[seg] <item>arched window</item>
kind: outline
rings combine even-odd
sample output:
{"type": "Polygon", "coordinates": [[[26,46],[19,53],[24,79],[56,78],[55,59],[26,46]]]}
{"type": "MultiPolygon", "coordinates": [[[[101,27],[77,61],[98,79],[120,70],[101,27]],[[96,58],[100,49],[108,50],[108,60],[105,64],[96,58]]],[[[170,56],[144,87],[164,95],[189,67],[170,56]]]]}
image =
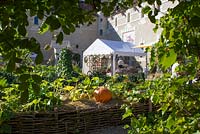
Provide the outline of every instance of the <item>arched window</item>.
{"type": "Polygon", "coordinates": [[[34,18],[34,23],[35,25],[39,25],[38,17],[36,15],[34,18]]]}
{"type": "Polygon", "coordinates": [[[103,35],[103,31],[104,30],[100,29],[100,33],[99,33],[101,37],[103,35]]]}

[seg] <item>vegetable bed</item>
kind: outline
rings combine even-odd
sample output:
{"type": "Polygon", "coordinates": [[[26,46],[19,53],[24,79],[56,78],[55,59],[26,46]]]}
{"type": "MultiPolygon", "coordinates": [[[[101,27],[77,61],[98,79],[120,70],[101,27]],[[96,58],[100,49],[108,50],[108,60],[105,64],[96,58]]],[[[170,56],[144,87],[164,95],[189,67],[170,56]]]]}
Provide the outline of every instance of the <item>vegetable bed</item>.
{"type": "MultiPolygon", "coordinates": [[[[126,102],[114,99],[109,102],[105,104],[99,103],[94,102],[96,101],[90,100],[83,100],[72,102],[66,101],[62,107],[56,108],[53,110],[55,111],[43,112],[23,113],[17,114],[11,119],[9,123],[12,127],[12,133],[26,134],[35,133],[53,134],[57,133],[62,134],[70,134],[79,133],[83,134],[95,130],[110,126],[117,126],[129,123],[129,119],[122,120],[122,115],[124,114],[124,110],[120,106],[126,102]]],[[[148,102],[143,104],[134,104],[134,110],[135,114],[140,113],[148,112],[149,108],[148,102]]]]}

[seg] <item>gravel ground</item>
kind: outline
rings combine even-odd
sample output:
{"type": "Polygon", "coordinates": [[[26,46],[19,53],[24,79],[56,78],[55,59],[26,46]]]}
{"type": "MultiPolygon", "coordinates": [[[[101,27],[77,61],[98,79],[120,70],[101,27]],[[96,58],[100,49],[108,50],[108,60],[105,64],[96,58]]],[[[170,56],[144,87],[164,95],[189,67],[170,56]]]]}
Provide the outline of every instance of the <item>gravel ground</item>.
{"type": "Polygon", "coordinates": [[[123,129],[123,126],[112,126],[114,127],[109,127],[102,129],[96,130],[89,133],[90,134],[128,134],[127,130],[123,129]]]}

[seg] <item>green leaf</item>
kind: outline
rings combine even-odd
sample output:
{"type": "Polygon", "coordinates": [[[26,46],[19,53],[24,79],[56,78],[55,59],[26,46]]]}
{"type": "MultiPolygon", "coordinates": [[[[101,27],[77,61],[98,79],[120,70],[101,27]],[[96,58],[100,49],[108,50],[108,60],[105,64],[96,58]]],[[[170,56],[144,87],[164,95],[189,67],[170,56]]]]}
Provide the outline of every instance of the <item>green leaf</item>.
{"type": "Polygon", "coordinates": [[[29,80],[30,76],[30,74],[23,74],[19,76],[19,81],[24,82],[28,80],[29,80]]]}
{"type": "Polygon", "coordinates": [[[93,76],[92,81],[99,81],[99,77],[94,77],[93,76]]]}
{"type": "Polygon", "coordinates": [[[28,99],[29,94],[28,89],[24,89],[21,93],[20,97],[21,103],[25,103],[29,100],[28,99]]]}
{"type": "Polygon", "coordinates": [[[73,33],[76,29],[75,29],[74,25],[71,24],[69,27],[71,32],[73,33]]]}
{"type": "Polygon", "coordinates": [[[34,74],[33,76],[32,74],[32,79],[33,79],[35,83],[41,83],[42,79],[41,76],[34,74]]]}
{"type": "Polygon", "coordinates": [[[30,12],[30,16],[32,16],[36,15],[36,10],[30,10],[29,14],[30,12]]]}
{"type": "Polygon", "coordinates": [[[144,6],[146,7],[142,8],[142,13],[144,14],[148,14],[151,10],[152,9],[148,6],[144,6]]]}
{"type": "Polygon", "coordinates": [[[185,117],[180,117],[176,122],[176,124],[183,124],[181,123],[185,122],[185,117]]]}
{"type": "Polygon", "coordinates": [[[152,5],[153,3],[154,5],[155,0],[147,0],[148,4],[152,5]]]}
{"type": "Polygon", "coordinates": [[[37,16],[41,21],[44,17],[44,12],[43,11],[45,10],[39,10],[37,14],[37,16]]]}
{"type": "Polygon", "coordinates": [[[156,0],[157,5],[161,5],[162,4],[161,0],[156,0]]]}
{"type": "Polygon", "coordinates": [[[62,29],[65,34],[68,35],[70,34],[70,29],[65,26],[62,26],[62,29]]]}
{"type": "Polygon", "coordinates": [[[27,88],[28,90],[29,85],[30,84],[26,82],[22,82],[19,86],[18,89],[21,91],[25,90],[27,88]]]}
{"type": "Polygon", "coordinates": [[[170,114],[169,117],[168,116],[166,127],[169,129],[173,126],[175,122],[172,116],[170,114]]]}
{"type": "Polygon", "coordinates": [[[169,103],[164,103],[166,104],[163,104],[161,108],[159,110],[163,111],[162,112],[162,115],[164,115],[170,105],[169,103]]]}
{"type": "Polygon", "coordinates": [[[72,91],[70,90],[74,89],[74,86],[65,86],[63,89],[67,91],[72,91]]]}
{"type": "Polygon", "coordinates": [[[48,44],[46,45],[45,45],[44,49],[46,50],[50,50],[51,48],[49,44],[48,44]]]}
{"type": "Polygon", "coordinates": [[[78,82],[79,80],[79,78],[74,77],[73,76],[71,80],[74,82],[78,82]]]}
{"type": "Polygon", "coordinates": [[[172,29],[171,28],[169,35],[169,40],[173,40],[174,38],[174,33],[175,35],[174,31],[176,30],[172,29]]]}
{"type": "Polygon", "coordinates": [[[28,93],[29,84],[25,82],[24,82],[20,84],[18,88],[21,92],[20,93],[20,99],[22,103],[28,102],[27,101],[29,97],[29,91],[28,93]]]}
{"type": "Polygon", "coordinates": [[[43,34],[47,32],[49,29],[49,25],[45,23],[42,23],[42,25],[39,30],[38,32],[39,34],[43,34]]]}
{"type": "Polygon", "coordinates": [[[86,77],[84,81],[83,82],[84,85],[89,85],[90,83],[91,82],[89,77],[86,77]]]}
{"type": "Polygon", "coordinates": [[[177,55],[174,50],[175,49],[170,49],[169,52],[163,53],[165,54],[161,57],[161,61],[160,61],[164,69],[165,70],[170,67],[173,63],[175,63],[177,56],[177,55]]]}
{"type": "Polygon", "coordinates": [[[34,94],[38,96],[40,92],[40,86],[36,83],[32,83],[32,88],[34,92],[34,94]]]}
{"type": "Polygon", "coordinates": [[[153,13],[152,12],[151,10],[148,14],[148,16],[151,22],[154,23],[156,22],[155,16],[151,14],[153,13]]]}
{"type": "Polygon", "coordinates": [[[125,110],[125,112],[122,117],[122,120],[133,115],[132,110],[130,108],[126,107],[125,110]]]}
{"type": "Polygon", "coordinates": [[[23,25],[19,25],[18,28],[18,32],[23,36],[25,36],[27,31],[26,30],[25,26],[23,25]]]}
{"type": "Polygon", "coordinates": [[[151,96],[151,101],[156,104],[159,103],[159,96],[156,94],[151,96]]]}
{"type": "Polygon", "coordinates": [[[11,58],[8,63],[7,66],[7,71],[10,72],[14,71],[15,69],[15,58],[11,58]]]}
{"type": "Polygon", "coordinates": [[[35,62],[37,64],[38,64],[42,63],[43,59],[43,55],[42,52],[39,52],[36,57],[35,62]]]}
{"type": "Polygon", "coordinates": [[[191,12],[191,13],[193,16],[197,16],[200,17],[200,7],[194,7],[191,12]]]}
{"type": "Polygon", "coordinates": [[[122,128],[127,129],[131,127],[127,124],[122,128]]]}
{"type": "Polygon", "coordinates": [[[45,22],[46,23],[50,26],[50,30],[52,30],[52,31],[57,29],[60,28],[61,25],[59,21],[55,16],[52,15],[48,17],[45,22]]]}
{"type": "Polygon", "coordinates": [[[57,43],[59,43],[61,46],[63,39],[63,33],[61,31],[57,36],[56,44],[57,43]]]}
{"type": "Polygon", "coordinates": [[[0,87],[2,88],[7,86],[7,80],[5,78],[1,78],[0,76],[0,87]]]}
{"type": "Polygon", "coordinates": [[[182,85],[187,82],[187,78],[183,77],[184,78],[181,77],[177,79],[176,82],[181,85],[182,85]]]}
{"type": "Polygon", "coordinates": [[[196,16],[195,16],[191,18],[190,23],[195,27],[200,27],[200,17],[196,16]]]}

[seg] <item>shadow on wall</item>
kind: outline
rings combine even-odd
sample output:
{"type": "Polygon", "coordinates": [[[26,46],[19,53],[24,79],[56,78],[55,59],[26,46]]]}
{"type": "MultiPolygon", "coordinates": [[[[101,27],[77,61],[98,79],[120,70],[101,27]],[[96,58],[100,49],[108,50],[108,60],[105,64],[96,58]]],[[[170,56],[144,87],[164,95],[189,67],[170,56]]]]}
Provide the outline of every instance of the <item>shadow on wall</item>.
{"type": "Polygon", "coordinates": [[[122,40],[119,35],[114,28],[111,23],[107,20],[106,23],[105,29],[104,32],[105,30],[103,37],[103,39],[112,40],[118,41],[122,41],[122,40]]]}
{"type": "MultiPolygon", "coordinates": [[[[106,26],[105,32],[106,31],[104,35],[104,39],[111,40],[119,41],[123,41],[123,40],[118,33],[113,26],[108,20],[106,26]]],[[[143,70],[143,66],[142,68],[141,63],[142,61],[135,60],[137,59],[134,57],[127,57],[125,56],[123,57],[125,64],[129,65],[135,69],[136,70],[144,71],[143,70]]],[[[130,34],[134,34],[133,32],[129,32],[129,34],[132,38],[134,35],[130,35],[130,34]]],[[[132,42],[135,40],[131,38],[130,41],[131,42],[132,42]]],[[[119,57],[116,57],[116,59],[117,61],[119,57]]],[[[129,42],[128,40],[127,42],[129,42]]]]}

